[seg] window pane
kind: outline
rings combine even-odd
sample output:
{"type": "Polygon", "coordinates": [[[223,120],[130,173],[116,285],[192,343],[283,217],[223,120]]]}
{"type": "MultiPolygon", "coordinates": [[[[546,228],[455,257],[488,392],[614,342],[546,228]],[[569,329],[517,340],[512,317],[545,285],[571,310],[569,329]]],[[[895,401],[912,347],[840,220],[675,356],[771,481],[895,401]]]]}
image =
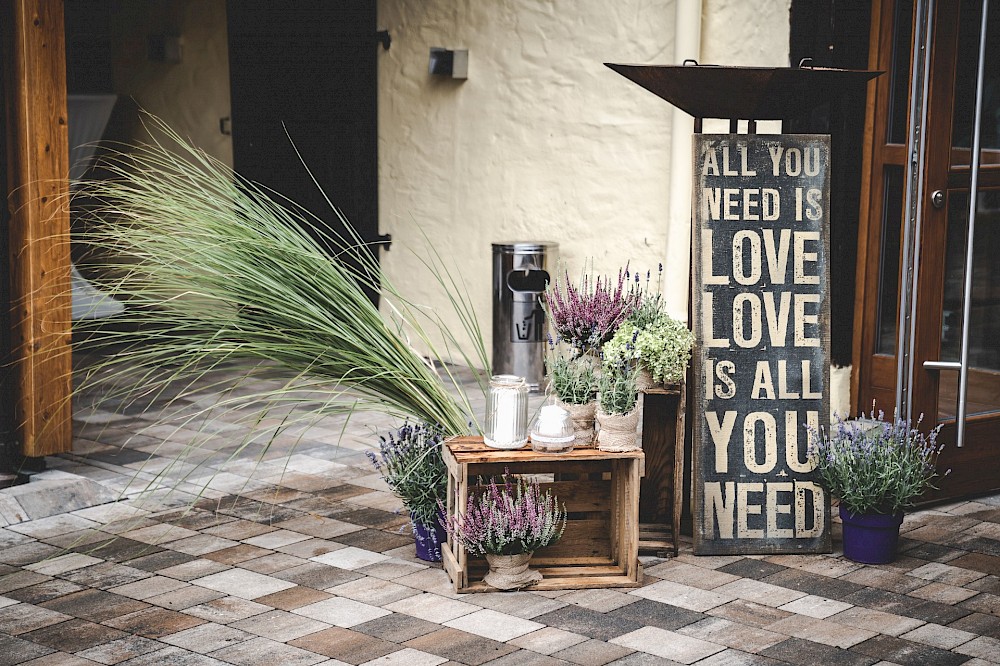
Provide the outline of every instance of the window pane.
{"type": "MultiPolygon", "coordinates": [[[[972,129],[975,119],[975,101],[977,78],[978,52],[980,40],[982,1],[978,0],[965,0],[961,4],[959,45],[956,72],[952,130],[952,166],[968,166],[970,162],[970,150],[972,143],[972,129]]],[[[987,28],[984,78],[983,87],[983,107],[980,137],[981,147],[981,164],[1000,164],[1000,9],[995,2],[990,4],[987,28]]]]}
{"type": "Polygon", "coordinates": [[[909,75],[911,55],[911,45],[913,14],[913,0],[903,0],[896,3],[893,31],[893,46],[891,70],[889,114],[889,122],[887,136],[888,143],[903,144],[907,142],[907,131],[906,124],[908,112],[909,86],[909,75]]]}
{"type": "Polygon", "coordinates": [[[903,167],[898,165],[886,165],[884,173],[884,192],[880,267],[876,353],[894,355],[896,350],[897,334],[897,314],[899,299],[899,275],[900,241],[903,201],[903,167]]]}
{"type": "MultiPolygon", "coordinates": [[[[1000,254],[1000,191],[994,190],[980,193],[978,198],[974,244],[968,360],[970,368],[967,395],[967,410],[970,415],[1000,410],[1000,327],[1000,263],[996,259],[1000,254]]],[[[948,198],[949,213],[944,282],[941,345],[941,359],[949,361],[960,361],[967,233],[969,192],[952,192],[948,198]]],[[[939,387],[939,415],[942,419],[955,417],[958,372],[942,370],[939,387]]]]}

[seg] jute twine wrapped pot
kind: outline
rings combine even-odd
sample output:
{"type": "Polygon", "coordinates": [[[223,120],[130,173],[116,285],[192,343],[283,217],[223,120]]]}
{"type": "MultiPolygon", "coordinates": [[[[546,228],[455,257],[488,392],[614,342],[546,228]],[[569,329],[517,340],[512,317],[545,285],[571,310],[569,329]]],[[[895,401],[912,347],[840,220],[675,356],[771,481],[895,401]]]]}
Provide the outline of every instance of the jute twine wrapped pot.
{"type": "Polygon", "coordinates": [[[600,429],[598,433],[598,448],[603,451],[614,452],[623,452],[639,450],[641,446],[637,441],[637,431],[640,417],[638,408],[634,408],[631,412],[623,415],[613,414],[606,414],[598,410],[596,416],[600,429]]]}
{"type": "Polygon", "coordinates": [[[513,590],[526,587],[542,579],[542,574],[538,571],[527,568],[533,552],[513,555],[500,555],[486,554],[485,557],[491,569],[482,580],[489,585],[500,590],[513,590]]]}
{"type": "Polygon", "coordinates": [[[573,423],[575,438],[574,448],[593,448],[595,436],[595,422],[596,400],[585,404],[572,404],[557,400],[556,404],[568,412],[573,423]]]}

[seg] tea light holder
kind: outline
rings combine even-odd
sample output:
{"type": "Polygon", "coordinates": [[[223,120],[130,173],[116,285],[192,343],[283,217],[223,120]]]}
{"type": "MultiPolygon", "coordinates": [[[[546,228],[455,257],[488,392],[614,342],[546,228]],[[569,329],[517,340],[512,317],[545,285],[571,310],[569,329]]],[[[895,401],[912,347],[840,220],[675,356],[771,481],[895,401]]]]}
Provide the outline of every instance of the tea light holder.
{"type": "Polygon", "coordinates": [[[490,378],[485,423],[484,443],[490,447],[500,449],[515,449],[523,447],[528,442],[528,387],[525,378],[513,375],[495,375],[490,378]]]}
{"type": "Polygon", "coordinates": [[[547,405],[542,407],[531,431],[531,437],[532,447],[535,451],[549,453],[565,453],[573,450],[576,437],[573,424],[568,411],[556,405],[547,405]]]}

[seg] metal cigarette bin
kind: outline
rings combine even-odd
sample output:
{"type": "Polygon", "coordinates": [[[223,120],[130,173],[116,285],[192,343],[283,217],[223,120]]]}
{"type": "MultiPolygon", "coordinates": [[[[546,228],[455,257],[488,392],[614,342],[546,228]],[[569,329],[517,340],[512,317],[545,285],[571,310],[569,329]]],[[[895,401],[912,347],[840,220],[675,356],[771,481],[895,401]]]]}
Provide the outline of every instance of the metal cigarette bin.
{"type": "Polygon", "coordinates": [[[543,381],[546,334],[545,313],[542,305],[546,286],[550,279],[550,269],[555,265],[558,243],[541,241],[537,242],[504,242],[492,244],[493,264],[492,278],[493,286],[493,336],[492,373],[497,374],[510,374],[525,377],[531,391],[539,391],[543,381]]]}

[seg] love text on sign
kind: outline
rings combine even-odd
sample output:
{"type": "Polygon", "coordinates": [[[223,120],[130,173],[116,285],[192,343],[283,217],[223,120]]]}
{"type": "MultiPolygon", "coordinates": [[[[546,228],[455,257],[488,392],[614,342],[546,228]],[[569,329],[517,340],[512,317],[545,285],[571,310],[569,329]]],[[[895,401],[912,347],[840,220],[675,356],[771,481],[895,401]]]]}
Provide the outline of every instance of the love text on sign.
{"type": "Polygon", "coordinates": [[[694,533],[696,554],[742,554],[827,552],[831,550],[829,500],[815,479],[807,454],[809,426],[825,425],[829,417],[829,257],[829,137],[824,135],[732,135],[694,135],[694,166],[692,320],[697,339],[694,363],[694,533]]]}

